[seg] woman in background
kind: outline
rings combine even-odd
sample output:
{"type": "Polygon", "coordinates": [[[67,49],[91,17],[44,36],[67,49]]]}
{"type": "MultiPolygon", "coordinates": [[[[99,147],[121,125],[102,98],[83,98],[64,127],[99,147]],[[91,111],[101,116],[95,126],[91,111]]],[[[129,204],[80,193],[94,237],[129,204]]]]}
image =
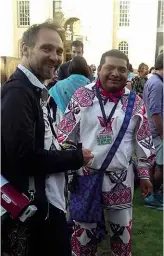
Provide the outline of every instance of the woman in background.
{"type": "Polygon", "coordinates": [[[132,66],[133,65],[129,63],[128,72],[128,81],[131,81],[135,76],[134,72],[133,74],[134,71],[132,66]]]}
{"type": "Polygon", "coordinates": [[[136,77],[132,79],[132,90],[138,95],[142,98],[144,86],[148,78],[147,79],[148,71],[148,65],[144,63],[141,63],[138,68],[138,76],[136,76],[136,77]]]}
{"type": "Polygon", "coordinates": [[[128,77],[126,87],[127,88],[130,90],[132,90],[132,85],[131,87],[132,79],[135,78],[135,74],[133,73],[134,71],[132,66],[133,65],[129,63],[128,70],[128,77]]]}
{"type": "Polygon", "coordinates": [[[76,90],[90,83],[89,76],[90,78],[91,74],[88,66],[86,61],[83,57],[79,56],[77,56],[72,60],[70,64],[69,69],[70,76],[67,78],[63,80],[58,81],[49,91],[50,96],[53,98],[56,103],[58,108],[62,115],[63,115],[65,111],[68,104],[76,90]]]}

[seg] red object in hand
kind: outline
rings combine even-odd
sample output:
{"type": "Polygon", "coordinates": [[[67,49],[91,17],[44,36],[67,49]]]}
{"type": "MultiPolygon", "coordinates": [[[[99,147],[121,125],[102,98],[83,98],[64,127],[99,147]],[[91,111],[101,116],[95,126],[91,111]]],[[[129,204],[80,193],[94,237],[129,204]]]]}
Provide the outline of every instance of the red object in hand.
{"type": "Polygon", "coordinates": [[[13,218],[17,218],[22,212],[25,208],[27,208],[30,203],[29,199],[24,195],[19,192],[1,175],[1,205],[13,218]]]}

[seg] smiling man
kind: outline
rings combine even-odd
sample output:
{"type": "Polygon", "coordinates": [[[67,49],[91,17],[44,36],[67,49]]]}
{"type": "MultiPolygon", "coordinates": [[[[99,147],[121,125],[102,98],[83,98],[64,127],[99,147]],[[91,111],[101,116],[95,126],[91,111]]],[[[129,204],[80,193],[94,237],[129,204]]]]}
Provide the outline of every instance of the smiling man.
{"type": "Polygon", "coordinates": [[[5,85],[3,85],[1,93],[1,152],[1,173],[16,189],[27,196],[38,209],[34,215],[27,222],[23,224],[15,220],[6,219],[6,223],[7,227],[2,235],[4,248],[3,251],[10,255],[30,256],[37,255],[46,255],[71,256],[71,250],[65,214],[61,205],[64,200],[64,174],[61,181],[61,174],[71,169],[75,170],[81,167],[85,160],[92,158],[90,152],[81,149],[65,151],[51,150],[44,145],[45,129],[43,116],[43,112],[41,107],[42,97],[45,87],[43,83],[46,79],[50,79],[54,76],[54,72],[62,62],[63,46],[62,40],[60,35],[61,29],[55,24],[50,22],[46,22],[41,24],[31,26],[23,34],[21,46],[22,60],[16,71],[12,75],[5,85]],[[62,185],[57,195],[56,188],[60,181],[62,185]]]}
{"type": "Polygon", "coordinates": [[[107,211],[110,227],[110,238],[112,255],[118,256],[122,255],[131,256],[131,250],[132,205],[134,176],[131,160],[134,152],[138,160],[140,183],[143,196],[148,195],[152,189],[152,185],[149,179],[149,170],[151,166],[149,159],[152,154],[152,141],[147,120],[145,107],[142,99],[126,88],[129,61],[127,56],[118,50],[111,50],[103,54],[100,63],[98,70],[98,80],[76,91],[66,111],[65,115],[58,128],[58,138],[60,142],[65,141],[71,133],[78,132],[77,136],[86,148],[91,148],[94,158],[87,167],[83,168],[78,171],[78,177],[79,181],[76,192],[72,191],[70,205],[70,214],[75,222],[75,229],[72,238],[72,244],[73,252],[78,256],[94,256],[96,252],[103,224],[99,225],[104,220],[99,218],[99,211],[93,211],[96,207],[99,196],[102,197],[102,204],[107,211]],[[94,200],[95,189],[99,186],[100,179],[94,185],[93,174],[96,175],[96,169],[99,176],[104,171],[103,182],[100,187],[100,191],[94,200]],[[85,183],[81,185],[85,175],[85,183]],[[80,129],[75,129],[78,125],[80,129]]]}

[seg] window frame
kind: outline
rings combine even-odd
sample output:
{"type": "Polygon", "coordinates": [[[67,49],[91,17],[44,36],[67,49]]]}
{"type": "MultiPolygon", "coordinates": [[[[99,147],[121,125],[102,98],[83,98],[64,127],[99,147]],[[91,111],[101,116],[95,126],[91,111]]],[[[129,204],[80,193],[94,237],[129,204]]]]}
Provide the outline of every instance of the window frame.
{"type": "Polygon", "coordinates": [[[122,52],[128,56],[129,52],[129,45],[127,41],[123,40],[124,41],[120,41],[118,45],[118,49],[122,52]]]}
{"type": "Polygon", "coordinates": [[[119,3],[119,27],[129,27],[130,25],[130,0],[120,0],[119,3]]]}
{"type": "Polygon", "coordinates": [[[20,28],[29,27],[30,25],[30,1],[28,0],[17,0],[17,26],[20,28]],[[21,9],[22,7],[22,11],[21,9]],[[28,11],[28,15],[27,13],[28,11]]]}
{"type": "Polygon", "coordinates": [[[62,11],[62,1],[61,0],[55,1],[57,0],[53,0],[53,10],[52,8],[53,12],[53,18],[55,18],[55,14],[57,13],[61,13],[62,11]],[[58,7],[55,6],[57,3],[58,7]]]}

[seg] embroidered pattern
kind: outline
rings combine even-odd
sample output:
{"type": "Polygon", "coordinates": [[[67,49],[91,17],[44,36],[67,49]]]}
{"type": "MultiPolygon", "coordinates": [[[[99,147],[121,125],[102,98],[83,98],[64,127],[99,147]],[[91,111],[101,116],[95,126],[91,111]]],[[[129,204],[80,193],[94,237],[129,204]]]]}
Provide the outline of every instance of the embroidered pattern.
{"type": "Polygon", "coordinates": [[[113,236],[111,238],[111,247],[113,255],[120,256],[130,256],[131,252],[131,231],[132,221],[130,221],[128,226],[127,227],[123,226],[121,226],[112,222],[110,222],[110,226],[113,233],[113,236]],[[129,234],[130,234],[130,238],[128,243],[125,244],[122,240],[121,237],[122,236],[126,228],[127,229],[129,234]]]}
{"type": "Polygon", "coordinates": [[[120,243],[118,243],[111,241],[111,246],[112,252],[113,254],[111,255],[120,256],[130,256],[131,254],[131,242],[130,240],[128,244],[120,243]]]}
{"type": "Polygon", "coordinates": [[[151,136],[151,131],[150,133],[149,125],[148,121],[146,117],[143,117],[143,121],[142,125],[138,131],[137,136],[138,141],[144,140],[146,138],[151,136]]]}
{"type": "Polygon", "coordinates": [[[127,169],[125,169],[123,170],[118,172],[116,171],[117,172],[112,172],[106,173],[109,177],[112,183],[116,183],[119,184],[126,180],[127,174],[127,169]]]}
{"type": "Polygon", "coordinates": [[[149,170],[144,168],[142,168],[138,170],[138,174],[140,178],[143,177],[149,177],[150,175],[149,174],[149,170]]]}
{"type": "Polygon", "coordinates": [[[76,102],[72,100],[71,100],[68,105],[68,108],[72,114],[78,114],[80,112],[80,108],[77,102],[76,102]]]}
{"type": "Polygon", "coordinates": [[[77,256],[80,256],[80,241],[79,243],[78,239],[76,235],[73,235],[71,241],[71,245],[73,253],[77,256]]]}
{"type": "Polygon", "coordinates": [[[96,229],[90,230],[86,230],[80,227],[80,225],[75,225],[75,230],[73,236],[72,234],[71,244],[72,250],[76,255],[77,256],[94,256],[97,250],[97,242],[95,238],[95,235],[96,229]],[[81,241],[82,237],[88,241],[90,241],[87,244],[83,245],[80,244],[80,239],[81,241]]]}
{"type": "Polygon", "coordinates": [[[80,256],[87,256],[85,255],[90,256],[95,256],[97,250],[97,246],[93,244],[88,244],[84,246],[80,246],[80,256]]]}
{"type": "Polygon", "coordinates": [[[74,93],[73,99],[78,102],[81,107],[88,107],[93,105],[93,100],[95,96],[95,95],[94,91],[91,90],[85,87],[81,87],[83,88],[78,89],[75,94],[74,93]]]}
{"type": "Polygon", "coordinates": [[[124,94],[121,99],[121,102],[123,106],[122,107],[122,108],[125,112],[126,108],[126,107],[128,103],[128,96],[130,95],[126,95],[124,94]]]}
{"type": "MultiPolygon", "coordinates": [[[[106,134],[113,135],[112,128],[112,124],[114,120],[114,118],[113,118],[107,123],[107,127],[106,124],[103,118],[99,116],[98,117],[101,127],[105,128],[98,133],[101,134],[106,134]]],[[[108,120],[108,117],[107,118],[108,120]]]]}
{"type": "MultiPolygon", "coordinates": [[[[121,205],[123,206],[118,208],[127,208],[128,203],[129,204],[131,205],[132,197],[131,193],[131,189],[129,188],[124,188],[126,189],[121,189],[114,191],[115,190],[108,192],[103,192],[103,205],[108,208],[109,207],[115,206],[114,208],[116,208],[116,206],[122,206],[121,205]]],[[[117,187],[114,188],[117,189],[117,187]]]]}
{"type": "Polygon", "coordinates": [[[117,184],[112,188],[112,190],[108,192],[103,192],[103,205],[108,208],[108,207],[119,208],[126,208],[130,206],[131,206],[132,197],[131,190],[131,189],[126,187],[123,183],[126,179],[127,175],[127,171],[126,169],[120,172],[109,172],[108,175],[110,179],[113,184],[117,184]]]}
{"type": "MultiPolygon", "coordinates": [[[[65,116],[61,122],[60,123],[58,128],[59,130],[67,135],[72,131],[74,126],[76,125],[76,121],[71,119],[67,118],[67,115],[65,115],[65,116]]],[[[70,113],[69,111],[68,116],[70,113]]]]}
{"type": "MultiPolygon", "coordinates": [[[[143,101],[142,100],[139,96],[136,96],[136,97],[133,109],[133,114],[131,115],[139,114],[144,115],[146,112],[143,101]]],[[[126,112],[126,110],[128,103],[128,97],[130,96],[126,95],[123,95],[122,99],[121,100],[123,105],[122,108],[123,111],[126,112]]]]}

